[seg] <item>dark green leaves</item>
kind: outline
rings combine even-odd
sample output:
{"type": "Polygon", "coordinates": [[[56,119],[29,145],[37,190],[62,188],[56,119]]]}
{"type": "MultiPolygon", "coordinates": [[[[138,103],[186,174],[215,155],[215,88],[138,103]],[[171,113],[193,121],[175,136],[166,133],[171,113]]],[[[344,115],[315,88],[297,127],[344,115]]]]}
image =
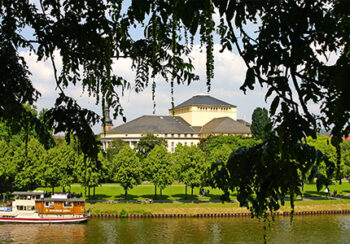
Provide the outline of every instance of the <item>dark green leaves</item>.
{"type": "Polygon", "coordinates": [[[246,74],[246,75],[245,81],[244,84],[239,88],[245,92],[247,87],[252,90],[254,89],[255,77],[254,69],[252,68],[248,68],[246,74]]]}

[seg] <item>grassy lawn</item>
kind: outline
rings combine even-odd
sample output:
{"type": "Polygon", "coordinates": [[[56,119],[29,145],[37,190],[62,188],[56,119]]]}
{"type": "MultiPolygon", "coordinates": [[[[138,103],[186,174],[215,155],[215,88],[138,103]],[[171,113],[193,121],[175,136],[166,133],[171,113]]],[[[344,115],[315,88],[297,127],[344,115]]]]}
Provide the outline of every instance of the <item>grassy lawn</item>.
{"type": "MultiPolygon", "coordinates": [[[[109,183],[107,184],[103,184],[95,189],[95,196],[93,196],[93,190],[91,187],[91,195],[90,199],[102,200],[120,200],[124,199],[124,189],[118,184],[109,183]]],[[[154,185],[149,183],[147,183],[137,186],[130,190],[128,190],[128,200],[141,200],[154,199],[155,190],[154,185]]],[[[185,185],[179,184],[173,184],[162,191],[162,196],[159,195],[160,193],[158,188],[157,193],[157,199],[168,200],[177,200],[186,199],[185,194],[185,185]]],[[[191,198],[191,189],[189,186],[187,189],[187,199],[219,199],[223,192],[218,189],[213,189],[209,187],[205,187],[204,189],[209,190],[209,196],[199,196],[199,188],[197,187],[194,188],[193,198],[191,198]]],[[[79,185],[72,185],[70,190],[71,192],[80,193],[84,194],[84,189],[79,185]]],[[[38,188],[46,191],[51,192],[51,188],[38,188]]],[[[57,192],[62,191],[62,187],[56,187],[55,190],[57,192]]]]}
{"type": "MultiPolygon", "coordinates": [[[[102,200],[119,200],[124,199],[124,191],[122,187],[118,184],[108,183],[96,188],[95,192],[95,196],[93,196],[93,189],[91,189],[91,199],[102,200]]],[[[128,191],[128,200],[141,200],[154,199],[154,188],[153,184],[145,183],[134,188],[128,191]]],[[[159,189],[157,195],[158,193],[157,199],[168,200],[180,200],[185,199],[185,186],[181,184],[174,184],[164,189],[161,198],[159,195],[159,189]]],[[[214,189],[207,187],[203,189],[209,190],[209,196],[199,196],[199,187],[194,188],[194,194],[193,198],[191,198],[191,188],[188,187],[188,199],[194,199],[202,200],[207,199],[220,199],[222,191],[218,189],[214,189]]],[[[322,190],[317,193],[316,184],[306,184],[304,188],[304,197],[323,197],[327,195],[322,190]]],[[[331,192],[337,189],[338,195],[345,195],[350,193],[350,183],[344,181],[341,185],[337,184],[329,186],[331,192]]],[[[78,184],[74,184],[69,191],[77,193],[84,193],[84,189],[78,184]]],[[[62,188],[56,186],[55,191],[57,192],[62,191],[62,188]]],[[[52,190],[49,188],[39,188],[46,190],[49,192],[52,190]]],[[[230,197],[235,198],[235,193],[230,197]]]]}
{"type": "MultiPolygon", "coordinates": [[[[207,202],[203,203],[151,203],[153,204],[140,203],[87,203],[86,208],[90,213],[95,214],[107,213],[114,214],[118,214],[122,213],[127,214],[182,214],[192,215],[208,213],[231,213],[250,212],[245,208],[239,207],[239,203],[220,203],[207,202]]],[[[325,200],[303,201],[296,201],[295,211],[304,211],[327,210],[339,210],[350,209],[350,200],[346,199],[347,200],[325,200]]],[[[288,201],[286,205],[281,207],[280,211],[291,211],[290,206],[288,201]]]]}

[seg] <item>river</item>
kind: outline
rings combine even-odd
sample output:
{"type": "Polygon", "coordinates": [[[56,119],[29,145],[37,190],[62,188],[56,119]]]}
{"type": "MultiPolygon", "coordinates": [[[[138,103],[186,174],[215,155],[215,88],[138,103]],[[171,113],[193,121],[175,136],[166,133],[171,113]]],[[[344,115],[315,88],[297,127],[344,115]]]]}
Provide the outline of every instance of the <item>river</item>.
{"type": "MultiPolygon", "coordinates": [[[[263,243],[264,224],[257,220],[244,217],[240,218],[175,218],[153,219],[121,219],[91,218],[87,223],[81,224],[0,224],[0,243],[74,243],[74,244],[85,243],[177,243],[263,243]]],[[[275,221],[267,231],[267,238],[269,243],[350,243],[350,215],[320,215],[318,216],[296,216],[291,224],[289,217],[276,217],[275,221]]]]}

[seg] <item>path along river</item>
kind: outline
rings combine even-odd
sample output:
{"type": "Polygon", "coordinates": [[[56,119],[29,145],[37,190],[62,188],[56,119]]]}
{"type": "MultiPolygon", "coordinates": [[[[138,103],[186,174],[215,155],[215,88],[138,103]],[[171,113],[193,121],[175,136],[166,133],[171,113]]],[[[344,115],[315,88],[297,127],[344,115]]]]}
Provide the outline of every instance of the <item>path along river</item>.
{"type": "MultiPolygon", "coordinates": [[[[0,224],[0,243],[76,243],[74,244],[84,243],[182,243],[263,243],[263,223],[245,216],[241,218],[175,218],[153,219],[121,219],[91,218],[87,223],[81,224],[53,224],[49,225],[15,224],[0,224]]],[[[350,243],[350,215],[322,215],[318,216],[296,216],[291,224],[289,217],[276,217],[275,221],[267,231],[268,243],[350,243]]]]}

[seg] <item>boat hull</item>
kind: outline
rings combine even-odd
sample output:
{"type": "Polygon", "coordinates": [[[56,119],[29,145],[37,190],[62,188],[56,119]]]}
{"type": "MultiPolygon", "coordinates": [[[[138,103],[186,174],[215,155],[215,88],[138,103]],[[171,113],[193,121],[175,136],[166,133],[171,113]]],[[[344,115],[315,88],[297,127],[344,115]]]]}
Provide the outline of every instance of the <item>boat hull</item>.
{"type": "Polygon", "coordinates": [[[84,222],[88,220],[88,216],[84,216],[82,217],[62,218],[44,218],[46,217],[40,218],[18,217],[0,217],[0,222],[11,223],[56,223],[79,223],[84,222]]]}

